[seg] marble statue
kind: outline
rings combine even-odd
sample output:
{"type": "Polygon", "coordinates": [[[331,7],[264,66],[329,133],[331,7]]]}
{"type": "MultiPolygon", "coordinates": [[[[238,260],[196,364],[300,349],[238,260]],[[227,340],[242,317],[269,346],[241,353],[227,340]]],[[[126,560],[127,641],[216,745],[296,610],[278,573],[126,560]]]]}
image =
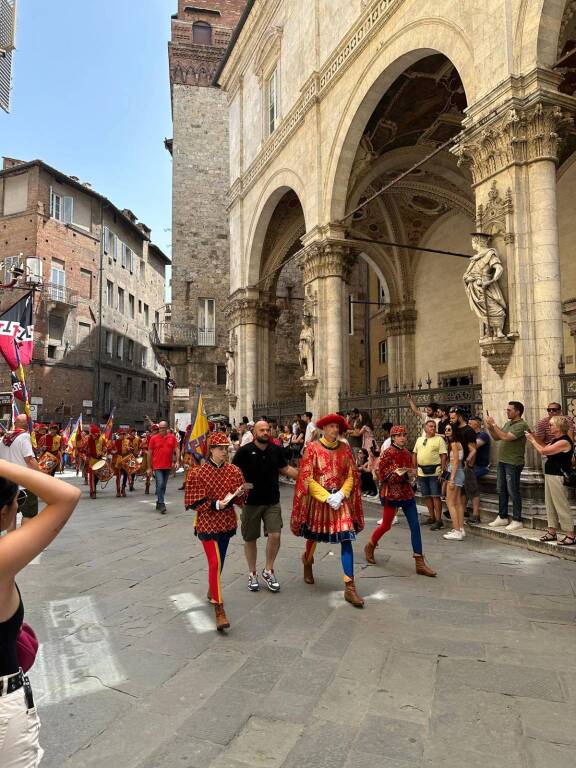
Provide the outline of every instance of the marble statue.
{"type": "Polygon", "coordinates": [[[490,235],[482,233],[472,233],[472,246],[474,251],[463,277],[463,281],[471,308],[482,321],[484,327],[483,338],[506,338],[503,330],[507,313],[507,305],[498,281],[503,273],[503,265],[496,249],[489,245],[490,235]]]}
{"type": "Polygon", "coordinates": [[[303,327],[300,335],[299,344],[299,361],[304,370],[304,377],[310,378],[314,376],[314,349],[315,339],[310,316],[304,316],[303,321],[303,327]]]}

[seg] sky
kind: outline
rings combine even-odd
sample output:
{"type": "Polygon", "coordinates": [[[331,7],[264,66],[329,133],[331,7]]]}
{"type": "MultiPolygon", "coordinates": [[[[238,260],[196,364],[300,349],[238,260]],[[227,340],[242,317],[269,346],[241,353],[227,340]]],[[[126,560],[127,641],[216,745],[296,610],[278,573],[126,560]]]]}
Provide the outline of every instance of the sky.
{"type": "Polygon", "coordinates": [[[19,0],[11,111],[8,115],[0,108],[0,155],[26,160],[39,159],[67,174],[77,176],[120,208],[128,208],[152,230],[152,239],[169,257],[171,236],[171,158],[164,146],[164,138],[172,136],[167,48],[170,31],[170,18],[177,8],[177,0],[19,0]]]}

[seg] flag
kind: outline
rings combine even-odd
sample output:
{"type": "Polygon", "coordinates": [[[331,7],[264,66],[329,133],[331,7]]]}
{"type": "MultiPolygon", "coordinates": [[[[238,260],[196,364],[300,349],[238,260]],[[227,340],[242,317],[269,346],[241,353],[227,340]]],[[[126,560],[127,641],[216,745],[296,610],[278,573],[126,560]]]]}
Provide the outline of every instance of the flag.
{"type": "Polygon", "coordinates": [[[0,316],[0,352],[8,364],[11,371],[16,370],[20,364],[27,365],[31,363],[33,351],[33,292],[29,292],[0,316]]]}
{"type": "Polygon", "coordinates": [[[62,437],[63,443],[67,445],[70,436],[70,432],[72,423],[72,421],[70,417],[69,420],[65,428],[62,433],[62,437]]]}
{"type": "Polygon", "coordinates": [[[107,441],[110,441],[112,437],[114,417],[115,408],[113,407],[111,410],[110,414],[105,426],[104,432],[104,436],[107,441]]]}
{"type": "Polygon", "coordinates": [[[209,423],[204,410],[202,394],[198,386],[196,408],[192,421],[192,427],[187,436],[184,450],[193,455],[198,459],[207,457],[208,451],[207,440],[209,433],[209,423]]]}
{"type": "Polygon", "coordinates": [[[66,452],[71,455],[75,455],[77,438],[82,429],[82,414],[80,414],[73,427],[69,436],[66,448],[66,452]]]}
{"type": "Polygon", "coordinates": [[[15,422],[16,418],[19,414],[19,410],[16,402],[16,398],[12,394],[11,401],[11,424],[10,429],[14,429],[15,422]]]}
{"type": "Polygon", "coordinates": [[[24,387],[17,374],[15,371],[11,371],[11,387],[13,396],[19,400],[24,402],[25,396],[24,391],[24,387]]]}
{"type": "Polygon", "coordinates": [[[24,410],[28,418],[28,431],[32,434],[32,418],[31,413],[29,392],[26,383],[25,374],[20,355],[20,344],[16,341],[14,341],[14,349],[17,366],[17,370],[11,372],[11,375],[15,375],[16,380],[21,384],[22,392],[22,398],[24,405],[24,410]]]}

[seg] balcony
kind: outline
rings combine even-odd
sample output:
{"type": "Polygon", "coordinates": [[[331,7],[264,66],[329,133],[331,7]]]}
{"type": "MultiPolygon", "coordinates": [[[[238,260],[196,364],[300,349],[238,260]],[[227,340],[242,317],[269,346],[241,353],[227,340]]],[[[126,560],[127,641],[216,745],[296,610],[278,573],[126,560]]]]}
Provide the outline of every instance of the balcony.
{"type": "Polygon", "coordinates": [[[78,296],[70,289],[60,285],[51,283],[44,283],[42,287],[42,295],[48,306],[48,311],[55,312],[66,313],[78,306],[78,296]]]}
{"type": "Polygon", "coordinates": [[[216,340],[216,334],[214,329],[198,329],[198,346],[215,346],[216,340]]]}
{"type": "Polygon", "coordinates": [[[199,345],[198,330],[196,326],[178,323],[166,322],[154,323],[150,335],[151,344],[156,347],[188,347],[199,345]]]}

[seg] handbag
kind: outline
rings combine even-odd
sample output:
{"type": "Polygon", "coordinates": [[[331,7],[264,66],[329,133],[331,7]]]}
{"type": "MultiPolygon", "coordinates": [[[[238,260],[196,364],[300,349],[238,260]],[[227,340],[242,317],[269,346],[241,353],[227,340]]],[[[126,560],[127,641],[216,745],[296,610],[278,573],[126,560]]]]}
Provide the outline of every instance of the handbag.
{"type": "Polygon", "coordinates": [[[17,637],[17,651],[18,661],[23,671],[26,672],[33,666],[37,655],[39,644],[36,634],[29,624],[23,622],[17,637]]]}
{"type": "Polygon", "coordinates": [[[435,475],[437,470],[440,465],[440,464],[436,465],[418,465],[418,468],[422,471],[424,475],[435,475]]]}
{"type": "Polygon", "coordinates": [[[576,488],[576,468],[572,468],[568,471],[562,470],[563,478],[563,482],[564,486],[572,488],[576,488]]]}

